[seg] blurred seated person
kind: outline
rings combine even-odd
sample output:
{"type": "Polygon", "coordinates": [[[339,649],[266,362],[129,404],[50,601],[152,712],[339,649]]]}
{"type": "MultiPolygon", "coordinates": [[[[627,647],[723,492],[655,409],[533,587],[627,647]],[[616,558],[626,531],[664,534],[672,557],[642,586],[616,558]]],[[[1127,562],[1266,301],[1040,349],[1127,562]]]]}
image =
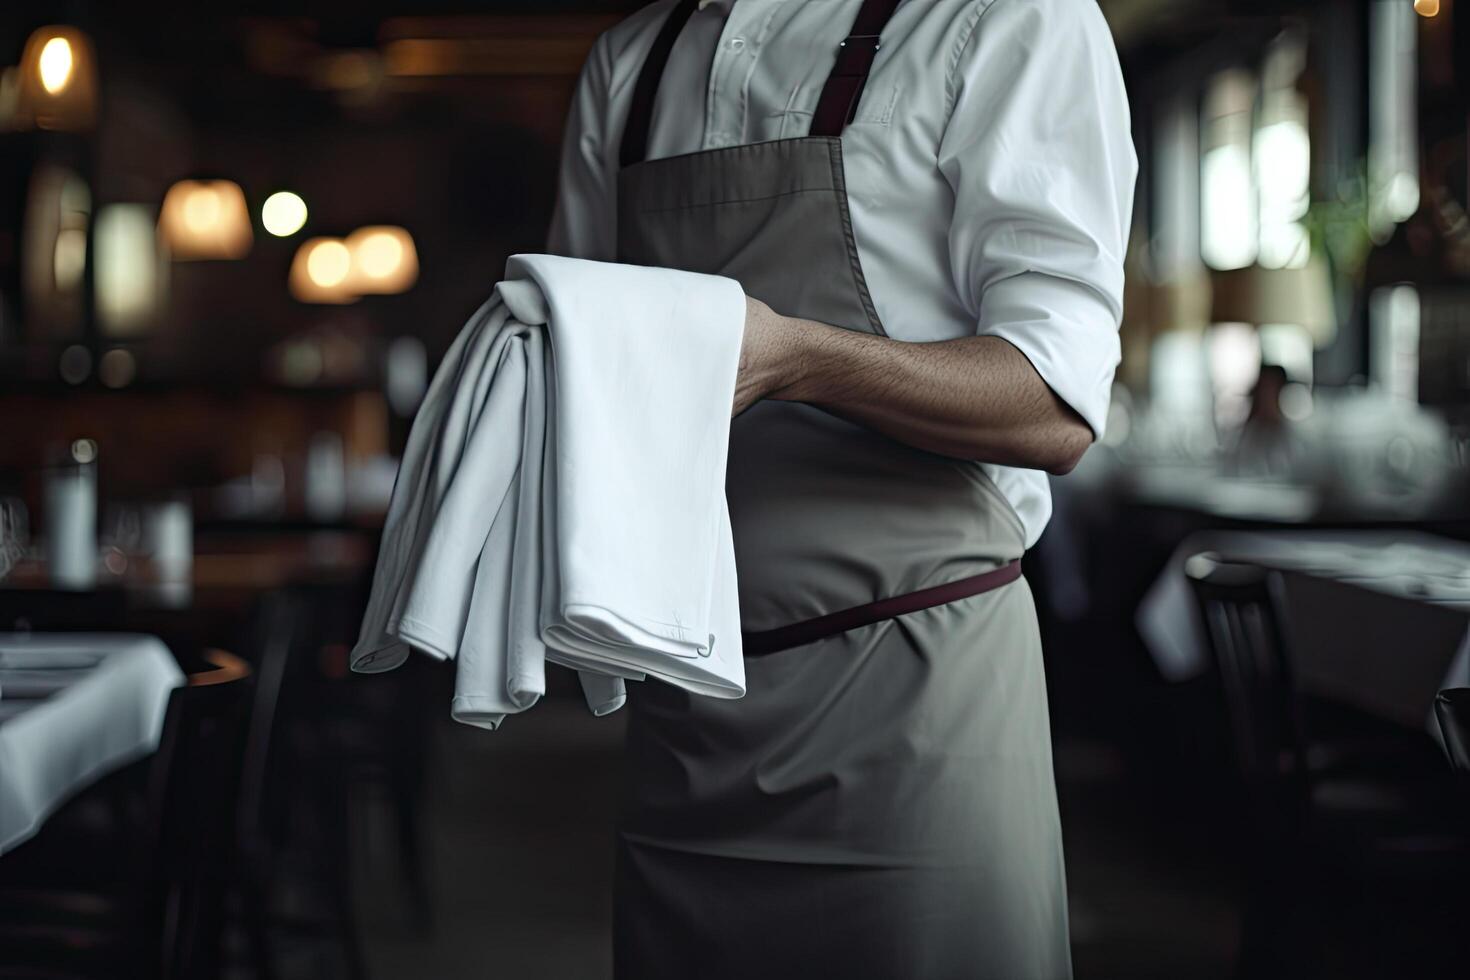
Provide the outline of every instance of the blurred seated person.
{"type": "Polygon", "coordinates": [[[1293,423],[1282,410],[1281,397],[1289,382],[1286,370],[1279,365],[1263,364],[1256,382],[1250,393],[1250,408],[1234,444],[1227,453],[1225,467],[1228,475],[1287,481],[1297,472],[1304,447],[1303,442],[1293,423]]]}

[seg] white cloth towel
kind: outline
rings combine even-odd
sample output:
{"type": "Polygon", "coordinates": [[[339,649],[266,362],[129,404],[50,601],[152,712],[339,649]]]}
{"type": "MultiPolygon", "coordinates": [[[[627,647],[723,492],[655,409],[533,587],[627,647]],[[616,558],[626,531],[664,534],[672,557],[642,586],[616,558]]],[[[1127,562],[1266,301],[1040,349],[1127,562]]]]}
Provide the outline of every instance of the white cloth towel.
{"type": "Polygon", "coordinates": [[[351,663],[356,672],[386,671],[403,663],[411,647],[457,664],[452,717],[487,729],[532,706],[545,691],[546,661],[575,668],[591,711],[602,715],[622,707],[626,680],[659,679],[697,693],[729,699],[744,696],[744,677],[732,537],[724,494],[729,421],[745,314],[744,290],[730,278],[541,255],[517,255],[507,262],[505,279],[465,326],[440,365],[413,425],[390,504],[369,603],[351,663]]]}

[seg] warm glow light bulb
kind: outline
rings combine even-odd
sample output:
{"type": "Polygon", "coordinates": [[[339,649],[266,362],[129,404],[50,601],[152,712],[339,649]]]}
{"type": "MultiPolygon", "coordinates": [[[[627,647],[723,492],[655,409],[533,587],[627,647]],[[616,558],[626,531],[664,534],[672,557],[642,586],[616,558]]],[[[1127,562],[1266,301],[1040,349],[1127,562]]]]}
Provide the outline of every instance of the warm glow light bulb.
{"type": "Polygon", "coordinates": [[[187,179],[174,183],[165,195],[158,218],[158,232],[174,260],[239,259],[249,252],[253,236],[251,221],[243,191],[232,181],[219,179],[207,180],[187,179]]]}
{"type": "Polygon", "coordinates": [[[321,288],[330,288],[341,284],[347,277],[351,269],[351,256],[346,246],[338,241],[324,241],[313,247],[307,258],[307,272],[313,283],[321,288]]]}
{"type": "Polygon", "coordinates": [[[1440,0],[1414,0],[1414,8],[1417,13],[1425,17],[1435,17],[1440,11],[1440,0]]]}
{"type": "Polygon", "coordinates": [[[357,254],[361,269],[364,274],[375,279],[387,278],[396,272],[403,260],[404,249],[398,239],[392,235],[384,232],[378,232],[368,236],[361,242],[357,254]]]}
{"type": "Polygon", "coordinates": [[[62,92],[70,82],[73,74],[74,61],[71,43],[64,37],[53,37],[43,45],[37,66],[42,86],[48,94],[56,95],[62,92]]]}
{"type": "Polygon", "coordinates": [[[412,236],[405,228],[389,225],[372,225],[358,228],[344,240],[351,255],[351,273],[347,286],[355,293],[384,295],[404,292],[417,280],[419,268],[417,252],[412,236]]]}
{"type": "Polygon", "coordinates": [[[218,192],[214,188],[207,186],[193,187],[185,201],[183,212],[184,219],[189,228],[196,232],[204,232],[213,228],[220,219],[222,206],[218,192]]]}
{"type": "Polygon", "coordinates": [[[299,195],[288,191],[280,191],[268,196],[262,207],[262,222],[267,232],[278,237],[288,237],[301,230],[307,220],[308,212],[305,202],[299,195]]]}

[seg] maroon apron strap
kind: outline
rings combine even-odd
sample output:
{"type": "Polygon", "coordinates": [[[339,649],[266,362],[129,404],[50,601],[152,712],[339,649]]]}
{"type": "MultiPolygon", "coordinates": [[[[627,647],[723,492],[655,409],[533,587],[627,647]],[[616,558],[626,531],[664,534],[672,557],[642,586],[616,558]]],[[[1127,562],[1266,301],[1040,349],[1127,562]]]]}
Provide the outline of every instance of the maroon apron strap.
{"type": "Polygon", "coordinates": [[[688,19],[697,7],[698,0],[681,0],[671,11],[645,60],[636,83],[628,116],[620,145],[620,166],[625,167],[640,162],[646,158],[652,111],[660,80],[673,45],[688,19]]]}
{"type": "Polygon", "coordinates": [[[880,45],[880,34],[901,0],[865,0],[847,36],[841,43],[835,65],[825,84],[813,116],[810,131],[811,136],[839,136],[855,115],[863,89],[880,45]]]}
{"type": "Polygon", "coordinates": [[[1021,561],[1015,560],[988,572],[921,590],[868,603],[770,630],[742,634],[744,657],[757,657],[796,647],[881,621],[988,592],[1015,581],[1022,575],[1021,561]]]}

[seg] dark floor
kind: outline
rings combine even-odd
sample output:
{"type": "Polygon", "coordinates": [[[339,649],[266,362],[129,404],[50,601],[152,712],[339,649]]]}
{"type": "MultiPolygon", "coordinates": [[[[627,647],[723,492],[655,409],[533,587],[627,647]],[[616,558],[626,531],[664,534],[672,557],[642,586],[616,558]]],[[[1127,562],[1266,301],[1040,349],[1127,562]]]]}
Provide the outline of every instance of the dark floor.
{"type": "MultiPolygon", "coordinates": [[[[436,729],[425,833],[433,922],[425,932],[393,871],[391,833],[385,809],[365,800],[366,832],[357,843],[361,858],[357,884],[365,946],[374,978],[431,977],[447,980],[493,976],[554,980],[607,977],[610,971],[611,827],[623,718],[592,718],[577,700],[550,699],[493,734],[474,730],[442,718],[436,729]],[[560,776],[547,792],[546,772],[560,776]]],[[[1191,846],[1192,829],[1150,810],[1129,787],[1120,755],[1103,744],[1064,736],[1056,750],[1068,858],[1076,977],[1209,980],[1230,975],[1239,930],[1232,872],[1191,846]]]]}
{"type": "Polygon", "coordinates": [[[367,833],[357,843],[361,857],[356,890],[363,938],[373,979],[421,977],[448,980],[493,977],[558,980],[609,977],[613,818],[623,724],[621,714],[597,719],[572,698],[551,698],[491,734],[450,721],[446,695],[443,718],[435,731],[424,831],[432,919],[426,932],[396,875],[386,806],[365,806],[367,833]]]}

